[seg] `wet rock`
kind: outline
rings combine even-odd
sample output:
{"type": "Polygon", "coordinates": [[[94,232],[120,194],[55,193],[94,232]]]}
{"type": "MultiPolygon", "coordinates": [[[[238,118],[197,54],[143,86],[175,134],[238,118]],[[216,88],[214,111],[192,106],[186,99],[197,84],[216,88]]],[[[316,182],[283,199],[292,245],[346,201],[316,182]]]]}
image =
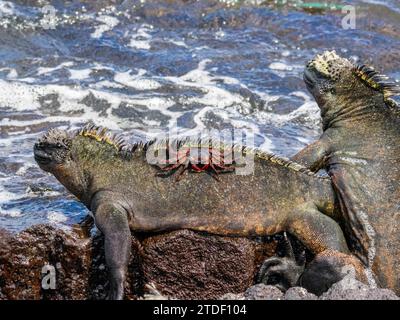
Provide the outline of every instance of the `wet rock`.
{"type": "Polygon", "coordinates": [[[319,298],[322,300],[399,300],[399,297],[396,296],[394,292],[388,289],[372,288],[365,284],[355,279],[352,275],[348,275],[340,281],[332,285],[332,287],[319,298]]]}
{"type": "Polygon", "coordinates": [[[251,287],[245,291],[244,296],[246,300],[283,300],[284,296],[282,292],[277,288],[275,286],[267,285],[261,283],[255,285],[251,287]]]}
{"type": "MultiPolygon", "coordinates": [[[[152,283],[157,291],[166,298],[186,298],[190,299],[203,298],[217,298],[227,293],[237,294],[244,291],[254,283],[254,278],[260,263],[269,255],[273,254],[276,246],[273,242],[266,245],[250,239],[213,236],[183,230],[155,236],[143,236],[140,241],[132,236],[132,251],[126,288],[126,298],[135,299],[144,294],[145,284],[152,283]]],[[[66,231],[46,225],[37,225],[15,235],[0,230],[0,299],[103,299],[108,289],[107,269],[104,256],[103,238],[99,234],[89,237],[79,228],[66,231]],[[56,289],[43,289],[42,280],[52,272],[44,265],[54,267],[56,278],[56,289]]]]}
{"type": "Polygon", "coordinates": [[[305,288],[299,287],[292,287],[287,290],[284,297],[285,300],[317,300],[318,298],[317,296],[313,294],[308,292],[305,288]]]}

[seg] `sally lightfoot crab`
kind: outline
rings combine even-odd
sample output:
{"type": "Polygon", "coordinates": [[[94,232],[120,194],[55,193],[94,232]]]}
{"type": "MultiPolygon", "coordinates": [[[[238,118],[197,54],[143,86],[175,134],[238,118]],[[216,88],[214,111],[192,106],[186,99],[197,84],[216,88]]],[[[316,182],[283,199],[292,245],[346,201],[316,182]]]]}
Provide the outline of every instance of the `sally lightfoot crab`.
{"type": "Polygon", "coordinates": [[[208,147],[185,147],[180,149],[175,153],[170,152],[168,160],[163,160],[158,166],[162,171],[167,172],[167,177],[171,174],[177,173],[176,179],[178,182],[186,171],[190,171],[199,173],[202,172],[207,172],[214,178],[219,181],[218,174],[229,172],[233,172],[235,168],[233,161],[230,159],[226,160],[226,156],[224,152],[210,146],[208,147]]]}

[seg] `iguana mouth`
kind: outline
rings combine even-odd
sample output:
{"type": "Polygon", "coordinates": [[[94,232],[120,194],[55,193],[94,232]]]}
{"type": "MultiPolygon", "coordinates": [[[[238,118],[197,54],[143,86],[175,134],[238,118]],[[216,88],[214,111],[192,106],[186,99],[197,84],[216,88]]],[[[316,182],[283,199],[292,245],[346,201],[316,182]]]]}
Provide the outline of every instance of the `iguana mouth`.
{"type": "Polygon", "coordinates": [[[34,150],[34,160],[41,164],[49,164],[53,160],[51,156],[51,155],[40,149],[39,148],[37,145],[35,145],[34,150]]]}
{"type": "Polygon", "coordinates": [[[63,163],[67,158],[70,152],[72,143],[70,134],[62,130],[58,129],[51,129],[38,140],[34,145],[33,149],[34,153],[34,158],[37,163],[44,166],[48,169],[52,166],[57,165],[63,163]]]}
{"type": "Polygon", "coordinates": [[[303,79],[307,86],[312,87],[314,86],[315,82],[315,80],[312,72],[306,68],[304,71],[303,75],[303,79]]]}

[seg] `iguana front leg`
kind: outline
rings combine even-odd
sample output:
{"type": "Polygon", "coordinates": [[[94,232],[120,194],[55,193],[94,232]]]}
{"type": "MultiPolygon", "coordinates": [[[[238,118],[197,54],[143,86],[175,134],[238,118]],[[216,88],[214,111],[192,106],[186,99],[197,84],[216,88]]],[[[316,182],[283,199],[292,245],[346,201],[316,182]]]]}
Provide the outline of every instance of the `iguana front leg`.
{"type": "Polygon", "coordinates": [[[303,149],[290,159],[293,161],[303,165],[315,172],[325,167],[325,163],[329,153],[328,143],[326,138],[322,138],[309,145],[303,149]]]}
{"type": "Polygon", "coordinates": [[[110,286],[108,299],[113,300],[119,300],[123,299],[124,293],[124,285],[126,277],[131,248],[131,233],[129,227],[127,214],[124,209],[114,205],[109,201],[103,201],[93,209],[95,216],[95,223],[99,230],[104,234],[105,240],[105,253],[106,263],[110,273],[110,286]]]}

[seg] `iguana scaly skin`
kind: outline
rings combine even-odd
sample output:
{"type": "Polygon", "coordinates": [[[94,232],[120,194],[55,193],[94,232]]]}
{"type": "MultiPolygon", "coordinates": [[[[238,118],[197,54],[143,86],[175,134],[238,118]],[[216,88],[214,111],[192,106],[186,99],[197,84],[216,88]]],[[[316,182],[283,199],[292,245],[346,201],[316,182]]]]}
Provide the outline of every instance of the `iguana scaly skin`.
{"type": "Polygon", "coordinates": [[[106,261],[111,274],[110,289],[110,299],[122,299],[123,288],[131,242],[131,231],[149,232],[179,229],[191,229],[221,235],[245,236],[258,235],[271,235],[285,230],[296,236],[315,254],[329,250],[347,253],[348,249],[341,229],[333,219],[337,214],[337,207],[330,179],[320,177],[299,165],[272,155],[248,148],[229,145],[204,148],[212,160],[202,164],[195,164],[192,158],[186,158],[187,151],[199,146],[204,152],[203,141],[188,139],[176,141],[175,155],[166,140],[130,145],[104,128],[88,126],[74,133],[53,129],[43,136],[34,146],[35,159],[43,170],[50,172],[93,213],[96,225],[105,235],[106,261]],[[220,155],[222,150],[254,156],[254,172],[248,175],[237,175],[232,172],[233,167],[237,170],[236,158],[229,165],[225,159],[216,164],[216,155],[220,155]],[[167,151],[167,161],[158,165],[148,163],[148,156],[167,151]],[[174,165],[169,161],[177,154],[181,165],[174,165]],[[217,175],[221,171],[226,173],[217,175]]]}
{"type": "Polygon", "coordinates": [[[345,233],[352,245],[352,251],[377,275],[378,285],[391,288],[400,294],[400,127],[399,108],[390,96],[400,93],[400,89],[396,84],[388,82],[386,77],[377,73],[374,69],[364,66],[358,66],[346,59],[340,57],[334,52],[326,52],[309,62],[304,72],[304,81],[320,107],[323,124],[323,133],[320,139],[298,153],[292,160],[302,163],[314,171],[325,167],[332,179],[335,191],[338,196],[345,226],[345,233]]]}

